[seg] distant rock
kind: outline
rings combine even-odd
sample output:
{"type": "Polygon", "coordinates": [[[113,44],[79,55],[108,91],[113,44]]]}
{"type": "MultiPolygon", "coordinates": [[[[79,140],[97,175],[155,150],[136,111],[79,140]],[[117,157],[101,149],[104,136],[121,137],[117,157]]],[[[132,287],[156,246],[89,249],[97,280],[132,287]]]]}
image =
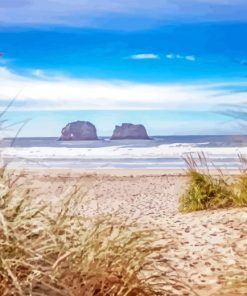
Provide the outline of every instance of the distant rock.
{"type": "Polygon", "coordinates": [[[69,123],[62,129],[60,140],[63,141],[74,141],[93,140],[98,140],[97,133],[95,126],[91,123],[87,121],[78,121],[69,123]]]}
{"type": "Polygon", "coordinates": [[[146,139],[144,140],[150,139],[144,126],[139,124],[140,125],[136,125],[128,123],[124,123],[120,126],[116,126],[112,136],[111,138],[112,140],[129,139],[146,139]]]}

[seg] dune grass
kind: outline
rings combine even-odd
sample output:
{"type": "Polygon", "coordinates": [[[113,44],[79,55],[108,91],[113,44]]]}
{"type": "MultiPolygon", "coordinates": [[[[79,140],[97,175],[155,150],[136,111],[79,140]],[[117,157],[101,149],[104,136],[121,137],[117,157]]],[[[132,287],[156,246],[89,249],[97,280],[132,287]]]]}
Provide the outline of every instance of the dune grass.
{"type": "Polygon", "coordinates": [[[213,175],[211,174],[207,164],[207,160],[203,154],[199,154],[196,159],[193,155],[188,155],[185,159],[188,169],[187,168],[188,185],[185,191],[180,198],[179,210],[182,212],[190,212],[210,209],[214,209],[234,207],[242,207],[247,206],[247,173],[243,172],[236,180],[235,183],[230,183],[219,169],[217,175],[213,175]]]}
{"type": "Polygon", "coordinates": [[[153,243],[158,239],[155,235],[155,231],[139,227],[133,223],[121,223],[110,217],[97,218],[89,220],[78,214],[78,208],[82,201],[80,191],[76,190],[57,204],[54,210],[49,204],[34,202],[28,190],[18,195],[0,181],[0,295],[4,296],[17,295],[29,295],[38,296],[42,295],[57,296],[63,295],[70,296],[114,296],[161,295],[153,281],[152,273],[145,274],[144,270],[152,270],[152,262],[149,256],[162,249],[153,243]]]}
{"type": "Polygon", "coordinates": [[[235,206],[242,207],[243,207],[247,206],[247,173],[245,170],[237,179],[234,189],[234,202],[235,206]]]}
{"type": "Polygon", "coordinates": [[[216,178],[210,175],[193,170],[195,171],[188,171],[189,183],[188,187],[185,192],[180,199],[180,212],[189,212],[202,210],[211,209],[223,208],[232,206],[233,202],[231,190],[224,180],[224,179],[220,177],[216,178]]]}

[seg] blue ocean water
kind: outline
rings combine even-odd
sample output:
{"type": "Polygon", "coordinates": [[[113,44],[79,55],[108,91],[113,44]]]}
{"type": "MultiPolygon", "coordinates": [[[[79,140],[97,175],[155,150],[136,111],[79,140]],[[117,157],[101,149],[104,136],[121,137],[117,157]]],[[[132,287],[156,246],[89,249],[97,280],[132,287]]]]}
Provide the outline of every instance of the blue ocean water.
{"type": "Polygon", "coordinates": [[[51,147],[90,148],[108,147],[110,146],[127,145],[130,147],[148,147],[157,146],[163,144],[168,144],[166,145],[175,144],[190,144],[194,145],[198,147],[247,147],[247,135],[186,135],[184,136],[154,136],[149,140],[112,140],[108,137],[100,137],[98,141],[59,141],[59,139],[55,137],[34,137],[6,138],[0,141],[0,147],[10,147],[8,146],[17,147],[51,147]]]}

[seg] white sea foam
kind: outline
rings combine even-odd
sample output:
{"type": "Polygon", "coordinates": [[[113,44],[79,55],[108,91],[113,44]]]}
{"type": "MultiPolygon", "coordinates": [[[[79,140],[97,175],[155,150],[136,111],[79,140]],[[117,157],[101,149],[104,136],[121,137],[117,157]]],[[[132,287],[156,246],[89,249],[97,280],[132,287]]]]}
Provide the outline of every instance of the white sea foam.
{"type": "Polygon", "coordinates": [[[238,154],[247,155],[247,147],[196,147],[193,145],[179,145],[174,144],[170,145],[161,145],[149,147],[133,147],[124,145],[103,147],[89,148],[45,147],[14,148],[9,148],[1,149],[1,153],[2,157],[7,158],[42,159],[52,158],[55,159],[76,159],[123,159],[127,158],[134,159],[141,159],[172,158],[180,158],[189,153],[191,153],[195,155],[203,152],[207,158],[214,159],[227,158],[225,157],[234,158],[238,158],[238,154]]]}

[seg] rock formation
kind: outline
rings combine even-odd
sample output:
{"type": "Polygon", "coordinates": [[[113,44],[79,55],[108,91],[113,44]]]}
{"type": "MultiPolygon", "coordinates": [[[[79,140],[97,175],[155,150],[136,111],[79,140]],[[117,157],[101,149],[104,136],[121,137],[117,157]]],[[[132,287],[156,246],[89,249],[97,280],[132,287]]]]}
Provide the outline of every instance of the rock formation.
{"type": "Polygon", "coordinates": [[[95,126],[91,123],[87,121],[78,121],[69,123],[62,129],[60,140],[63,141],[74,141],[93,140],[98,140],[97,133],[95,126]]]}
{"type": "Polygon", "coordinates": [[[112,136],[111,138],[112,140],[129,139],[149,139],[149,137],[145,128],[143,125],[136,125],[128,123],[124,123],[120,126],[116,126],[112,136]]]}

